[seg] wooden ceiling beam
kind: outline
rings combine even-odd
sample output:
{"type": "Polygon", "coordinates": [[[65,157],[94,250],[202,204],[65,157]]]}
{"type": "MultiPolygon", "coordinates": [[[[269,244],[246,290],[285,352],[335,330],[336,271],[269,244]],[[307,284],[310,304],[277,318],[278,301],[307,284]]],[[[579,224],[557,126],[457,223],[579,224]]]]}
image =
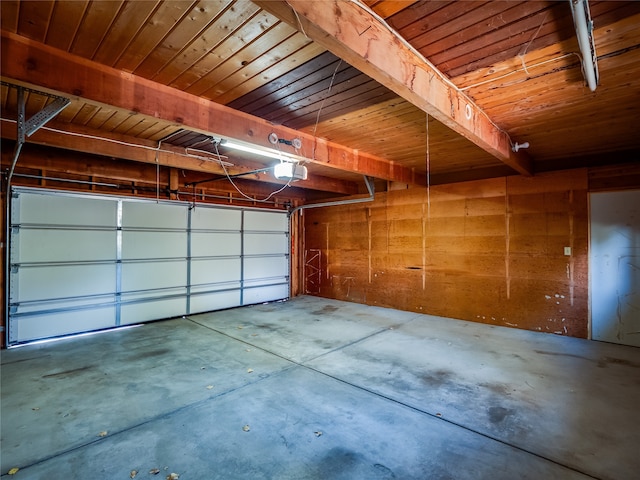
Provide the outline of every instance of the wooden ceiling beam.
{"type": "MultiPolygon", "coordinates": [[[[216,160],[206,160],[204,154],[197,158],[193,155],[186,155],[183,149],[164,144],[158,151],[158,143],[117,134],[97,131],[53,122],[49,122],[46,127],[39,130],[27,139],[27,143],[47,146],[85,153],[181,169],[212,174],[225,175],[225,171],[216,160]],[[55,127],[55,131],[48,127],[55,127]]],[[[304,188],[348,195],[359,193],[358,185],[353,182],[310,174],[304,184],[304,188]]],[[[1,138],[16,140],[16,124],[3,118],[0,123],[1,138]]],[[[260,182],[283,185],[285,181],[277,180],[270,175],[258,174],[242,176],[242,180],[252,180],[260,182]]],[[[241,174],[265,166],[261,164],[248,167],[228,166],[226,171],[231,175],[241,174]]],[[[303,186],[303,183],[295,182],[294,187],[303,186]]]]}
{"type": "Polygon", "coordinates": [[[267,148],[273,147],[268,142],[269,134],[276,133],[280,139],[300,138],[302,142],[301,154],[310,161],[327,167],[386,180],[423,185],[427,182],[425,176],[394,162],[316,137],[310,134],[270,123],[262,119],[230,108],[211,101],[68,53],[12,33],[1,31],[1,75],[8,81],[44,91],[82,99],[88,103],[115,108],[135,114],[164,120],[203,133],[267,148]]]}
{"type": "Polygon", "coordinates": [[[260,7],[298,29],[310,38],[353,66],[385,86],[523,175],[533,175],[532,161],[525,152],[513,152],[509,136],[490,119],[488,115],[432,65],[394,34],[390,27],[361,3],[354,1],[329,0],[321,2],[311,2],[307,0],[252,0],[260,7]]]}

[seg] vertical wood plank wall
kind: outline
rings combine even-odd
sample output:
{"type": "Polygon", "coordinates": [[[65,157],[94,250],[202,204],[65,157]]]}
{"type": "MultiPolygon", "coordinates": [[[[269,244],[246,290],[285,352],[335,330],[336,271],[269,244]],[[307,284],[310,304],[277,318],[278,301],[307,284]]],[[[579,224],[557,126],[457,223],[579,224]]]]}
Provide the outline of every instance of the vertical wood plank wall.
{"type": "Polygon", "coordinates": [[[429,189],[415,188],[378,194],[373,203],[307,210],[304,214],[305,248],[321,250],[320,296],[460,319],[579,337],[588,337],[588,181],[587,168],[568,172],[541,174],[528,179],[518,176],[438,186],[429,189]],[[571,255],[565,255],[565,246],[571,249],[571,255]]]}

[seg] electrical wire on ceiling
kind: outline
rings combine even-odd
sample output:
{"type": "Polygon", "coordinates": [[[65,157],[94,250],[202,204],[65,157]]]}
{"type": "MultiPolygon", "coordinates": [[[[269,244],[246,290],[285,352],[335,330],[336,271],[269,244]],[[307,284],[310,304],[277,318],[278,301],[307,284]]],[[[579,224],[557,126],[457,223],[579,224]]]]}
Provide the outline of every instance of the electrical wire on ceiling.
{"type": "MultiPolygon", "coordinates": [[[[342,63],[342,59],[340,59],[334,71],[328,88],[325,94],[317,113],[316,119],[312,133],[312,134],[315,139],[317,129],[319,122],[321,112],[334,84],[335,79],[339,69],[342,63]]],[[[313,160],[315,160],[316,148],[317,145],[315,141],[314,143],[311,156],[313,160]]],[[[308,163],[309,160],[305,160],[304,163],[308,163]]]]}
{"type": "MultiPolygon", "coordinates": [[[[286,184],[280,188],[272,192],[266,197],[263,199],[259,199],[250,196],[246,194],[238,187],[229,174],[227,170],[225,165],[222,163],[223,170],[227,178],[231,184],[240,195],[249,200],[257,202],[267,202],[275,195],[281,192],[291,185],[290,184],[294,177],[289,178],[286,184]]],[[[217,153],[219,156],[218,146],[218,142],[214,140],[212,142],[217,153]]],[[[194,188],[195,191],[195,185],[194,188]]]]}
{"type": "MultiPolygon", "coordinates": [[[[162,141],[159,142],[157,147],[153,147],[116,140],[92,135],[66,131],[44,126],[39,130],[46,130],[55,133],[108,142],[131,147],[154,151],[155,155],[156,173],[156,193],[157,201],[159,201],[159,153],[161,152],[207,161],[215,161],[221,165],[225,174],[231,183],[241,196],[251,201],[268,203],[271,197],[281,192],[289,186],[292,180],[291,179],[281,188],[271,193],[263,199],[257,199],[246,194],[240,190],[230,177],[226,167],[235,165],[222,160],[223,156],[218,152],[217,143],[214,143],[216,151],[216,157],[206,157],[198,155],[193,155],[186,152],[183,154],[170,150],[163,150],[161,147],[162,141]]],[[[17,123],[16,120],[0,117],[0,120],[12,123],[17,123]]],[[[195,150],[204,153],[212,153],[200,150],[195,150]]],[[[193,150],[195,149],[184,149],[187,150],[193,150]]]]}
{"type": "Polygon", "coordinates": [[[296,10],[293,8],[291,6],[288,2],[286,2],[293,11],[298,22],[298,24],[300,28],[301,33],[308,39],[311,40],[306,33],[299,16],[296,10]]]}
{"type": "Polygon", "coordinates": [[[565,54],[553,58],[536,63],[527,65],[527,71],[523,68],[517,68],[497,77],[495,77],[470,85],[460,88],[461,91],[465,91],[487,84],[497,81],[515,74],[524,71],[529,74],[528,70],[540,66],[558,61],[575,55],[581,60],[582,57],[576,52],[573,52],[565,54]]]}
{"type": "Polygon", "coordinates": [[[328,97],[331,91],[337,74],[340,67],[342,63],[342,59],[340,59],[334,71],[328,88],[325,94],[317,113],[315,124],[312,133],[314,137],[316,133],[319,122],[321,112],[328,97]]]}
{"type": "MultiPolygon", "coordinates": [[[[218,158],[199,156],[201,155],[192,155],[185,151],[185,154],[170,150],[165,150],[154,147],[101,137],[92,135],[61,130],[50,127],[43,126],[38,130],[44,130],[60,134],[108,142],[111,143],[158,152],[167,153],[184,157],[207,161],[214,161],[223,166],[231,167],[235,164],[221,160],[225,157],[218,154],[218,158]]],[[[0,117],[0,120],[12,123],[17,123],[17,120],[0,117]]],[[[211,154],[211,152],[201,151],[199,152],[211,154]]],[[[166,143],[166,138],[164,140],[166,143]]]]}
{"type": "Polygon", "coordinates": [[[544,16],[541,23],[536,31],[522,52],[517,55],[521,60],[524,71],[529,75],[525,61],[525,56],[528,49],[532,43],[538,35],[543,26],[546,21],[549,12],[547,11],[544,16]]]}

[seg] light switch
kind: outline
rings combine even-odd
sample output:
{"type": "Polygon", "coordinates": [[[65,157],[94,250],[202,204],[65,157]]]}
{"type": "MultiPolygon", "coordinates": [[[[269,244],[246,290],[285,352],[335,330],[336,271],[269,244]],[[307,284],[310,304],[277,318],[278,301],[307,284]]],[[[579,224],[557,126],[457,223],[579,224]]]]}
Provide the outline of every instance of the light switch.
{"type": "Polygon", "coordinates": [[[571,254],[571,247],[566,246],[565,248],[564,246],[564,255],[566,256],[570,256],[571,254]]]}

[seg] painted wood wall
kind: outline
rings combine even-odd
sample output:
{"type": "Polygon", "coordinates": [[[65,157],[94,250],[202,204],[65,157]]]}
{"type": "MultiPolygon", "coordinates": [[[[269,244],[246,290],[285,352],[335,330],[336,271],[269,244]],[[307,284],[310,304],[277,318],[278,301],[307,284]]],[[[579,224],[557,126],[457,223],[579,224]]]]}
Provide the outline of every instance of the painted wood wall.
{"type": "Polygon", "coordinates": [[[391,191],[377,195],[374,202],[337,207],[310,209],[304,212],[304,245],[306,262],[303,290],[326,297],[466,320],[584,338],[588,336],[588,176],[587,169],[525,177],[518,176],[422,188],[391,191]],[[571,254],[565,255],[565,247],[571,248],[571,254]]]}

